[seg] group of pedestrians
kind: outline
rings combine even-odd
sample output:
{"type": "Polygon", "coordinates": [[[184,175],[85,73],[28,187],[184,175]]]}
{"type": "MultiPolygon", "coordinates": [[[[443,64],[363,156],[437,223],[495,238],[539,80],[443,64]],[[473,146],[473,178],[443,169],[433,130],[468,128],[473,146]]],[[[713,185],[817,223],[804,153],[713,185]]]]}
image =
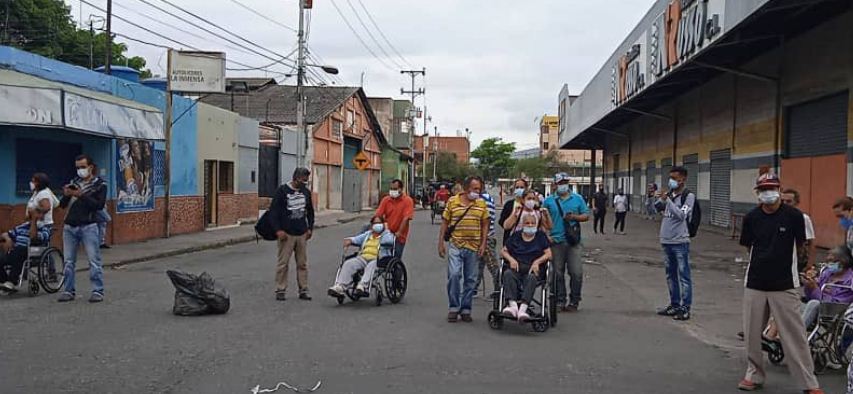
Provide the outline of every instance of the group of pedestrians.
{"type": "Polygon", "coordinates": [[[629,198],[624,193],[623,189],[619,188],[615,194],[611,198],[605,190],[604,186],[600,186],[597,192],[593,194],[591,201],[594,220],[593,229],[595,233],[605,235],[605,221],[609,207],[613,207],[615,219],[613,230],[613,234],[625,235],[625,221],[630,207],[629,198]]]}

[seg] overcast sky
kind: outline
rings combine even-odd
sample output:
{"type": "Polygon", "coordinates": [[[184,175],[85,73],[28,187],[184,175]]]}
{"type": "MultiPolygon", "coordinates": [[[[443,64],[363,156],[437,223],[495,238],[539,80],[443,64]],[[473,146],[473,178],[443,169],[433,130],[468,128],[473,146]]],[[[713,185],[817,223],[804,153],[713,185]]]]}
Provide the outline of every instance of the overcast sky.
{"type": "MultiPolygon", "coordinates": [[[[417,69],[426,68],[426,105],[432,118],[431,131],[436,125],[442,135],[455,135],[456,131],[469,127],[475,145],[487,137],[499,137],[517,144],[518,148],[536,147],[537,141],[536,118],[546,113],[556,114],[558,93],[563,83],[568,84],[571,94],[578,94],[652,4],[654,0],[420,0],[314,0],[308,43],[315,54],[341,70],[339,77],[346,85],[359,86],[363,71],[365,92],[370,96],[401,98],[400,87],[410,88],[411,79],[399,73],[400,65],[417,69]],[[363,3],[384,34],[409,64],[404,63],[385,42],[363,9],[363,3]],[[382,61],[378,60],[365,49],[332,5],[337,5],[361,38],[382,61]],[[353,7],[382,47],[374,42],[359,22],[353,7]]],[[[297,34],[256,15],[230,0],[167,0],[280,55],[287,55],[295,46],[297,34]]],[[[273,63],[267,57],[235,51],[234,45],[165,14],[139,0],[113,0],[114,13],[169,37],[200,49],[226,51],[228,58],[256,67],[273,63]],[[196,37],[145,18],[140,13],[201,36],[196,37]]],[[[298,24],[298,0],[235,0],[284,25],[295,28],[298,24]]],[[[128,44],[131,55],[145,56],[154,74],[164,74],[165,50],[117,37],[128,44]]],[[[114,18],[113,31],[158,44],[178,46],[114,18]]],[[[249,45],[185,14],[158,0],[144,0],[190,20],[243,45],[249,45]]],[[[90,14],[104,14],[76,0],[66,0],[72,7],[75,18],[89,19],[90,14]]],[[[280,64],[270,68],[280,72],[290,72],[290,67],[280,64]]],[[[264,76],[264,71],[229,74],[264,76]]],[[[86,0],[105,8],[106,0],[86,0]]],[[[276,59],[271,53],[251,47],[276,59]]],[[[295,83],[295,78],[288,78],[285,83],[295,83]]],[[[423,98],[418,98],[417,105],[423,106],[423,98]]],[[[244,67],[229,63],[230,68],[244,67]]]]}

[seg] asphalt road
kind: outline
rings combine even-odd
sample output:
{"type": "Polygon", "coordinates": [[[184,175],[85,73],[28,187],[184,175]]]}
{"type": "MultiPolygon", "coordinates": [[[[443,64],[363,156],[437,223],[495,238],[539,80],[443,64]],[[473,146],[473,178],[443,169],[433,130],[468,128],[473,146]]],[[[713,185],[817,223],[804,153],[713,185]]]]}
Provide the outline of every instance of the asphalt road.
{"type": "MultiPolygon", "coordinates": [[[[482,300],[475,301],[474,323],[446,323],[445,265],[435,253],[437,226],[430,225],[426,212],[419,212],[405,258],[410,275],[409,290],[403,304],[374,307],[370,301],[340,305],[325,294],[340,260],[340,240],[362,225],[355,223],[319,230],[310,244],[310,280],[314,301],[298,301],[292,291],[287,302],[274,301],[274,244],[247,244],[106,271],[107,301],[93,306],[81,299],[69,304],[56,304],[54,296],[0,298],[0,393],[191,393],[249,393],[253,387],[270,388],[281,382],[309,388],[322,381],[321,393],[735,393],[744,362],[689,335],[675,322],[653,315],[637,293],[601,265],[586,265],[585,299],[580,313],[560,315],[559,326],[543,334],[533,333],[528,326],[509,324],[500,331],[490,330],[485,319],[490,305],[482,300]],[[172,316],[173,289],[164,272],[172,267],[194,272],[207,271],[229,288],[233,308],[227,315],[198,317],[172,316]]],[[[774,369],[764,393],[798,393],[784,370],[774,369]]],[[[86,273],[79,273],[79,292],[85,296],[89,286],[86,273]]],[[[842,392],[837,377],[828,393],[842,392]]]]}

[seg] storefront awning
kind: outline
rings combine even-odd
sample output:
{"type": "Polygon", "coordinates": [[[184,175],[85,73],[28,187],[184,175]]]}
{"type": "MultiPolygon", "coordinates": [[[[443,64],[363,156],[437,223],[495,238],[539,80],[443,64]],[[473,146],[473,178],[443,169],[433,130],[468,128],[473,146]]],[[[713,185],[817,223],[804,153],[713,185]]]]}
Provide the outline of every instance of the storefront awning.
{"type": "Polygon", "coordinates": [[[153,140],[164,140],[163,115],[158,109],[113,96],[47,80],[8,70],[0,70],[0,124],[59,128],[111,138],[127,138],[153,140]]]}

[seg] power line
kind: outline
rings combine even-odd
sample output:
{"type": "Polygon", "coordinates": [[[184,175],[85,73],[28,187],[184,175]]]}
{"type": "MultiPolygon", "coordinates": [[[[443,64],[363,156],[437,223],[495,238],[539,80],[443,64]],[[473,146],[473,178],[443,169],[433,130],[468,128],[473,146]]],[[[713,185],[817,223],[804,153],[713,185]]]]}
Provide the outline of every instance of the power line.
{"type": "Polygon", "coordinates": [[[384,55],[400,69],[405,68],[404,66],[399,63],[392,57],[388,53],[372,33],[366,25],[357,11],[350,0],[346,0],[350,8],[353,12],[357,20],[362,27],[367,33],[369,37],[377,46],[384,55]]]}
{"type": "Polygon", "coordinates": [[[292,32],[297,32],[297,30],[292,27],[288,26],[277,21],[265,15],[237,0],[229,0],[232,2],[252,13],[276,25],[288,30],[292,32]]]}
{"type": "Polygon", "coordinates": [[[396,49],[384,33],[367,8],[363,3],[362,0],[357,0],[361,7],[364,11],[368,18],[372,23],[381,36],[394,53],[407,65],[411,67],[411,63],[396,49]]]}
{"type": "Polygon", "coordinates": [[[350,30],[366,50],[378,61],[385,67],[391,70],[395,69],[387,63],[374,52],[365,42],[353,27],[349,21],[345,16],[334,0],[331,0],[331,3],[334,7],[343,20],[350,30]]]}

